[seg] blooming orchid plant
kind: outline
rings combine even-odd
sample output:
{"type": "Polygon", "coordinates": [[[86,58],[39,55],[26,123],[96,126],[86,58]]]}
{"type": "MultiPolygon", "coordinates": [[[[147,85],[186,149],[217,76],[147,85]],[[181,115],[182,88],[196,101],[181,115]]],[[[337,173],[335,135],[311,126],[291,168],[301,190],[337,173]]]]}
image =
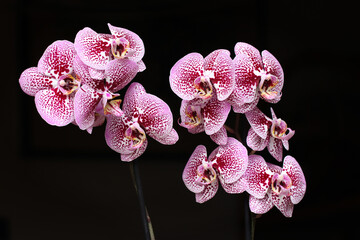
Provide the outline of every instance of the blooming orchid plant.
{"type": "MultiPolygon", "coordinates": [[[[195,194],[196,202],[203,203],[214,197],[220,185],[227,193],[238,194],[245,192],[250,193],[249,206],[252,213],[263,214],[275,206],[287,217],[292,217],[294,205],[300,202],[306,192],[306,182],[301,167],[293,157],[285,156],[282,168],[271,163],[265,162],[264,158],[253,153],[266,149],[280,163],[283,158],[283,148],[289,150],[289,140],[296,132],[287,127],[286,122],[276,116],[271,107],[271,118],[267,117],[256,105],[260,99],[270,103],[276,103],[280,101],[284,78],[282,67],[275,57],[267,51],[260,52],[254,47],[246,43],[236,43],[235,48],[235,59],[231,58],[230,51],[221,49],[214,51],[205,57],[198,53],[190,53],[175,63],[170,72],[170,86],[174,93],[182,99],[180,110],[179,124],[193,134],[204,132],[219,146],[207,156],[206,146],[198,145],[186,165],[182,177],[186,187],[195,194]],[[227,136],[236,131],[224,125],[232,109],[236,114],[244,114],[250,125],[246,140],[247,148],[237,134],[235,138],[227,136]]],[[[27,94],[35,97],[35,105],[40,115],[48,124],[56,126],[76,125],[82,130],[92,133],[93,128],[102,125],[106,122],[105,135],[107,145],[113,150],[119,153],[122,161],[133,162],[146,151],[149,136],[162,144],[171,145],[176,143],[179,137],[173,126],[173,115],[168,105],[158,97],[147,92],[140,83],[131,82],[138,73],[147,69],[142,59],[145,52],[143,41],[137,34],[129,30],[107,24],[111,33],[98,33],[87,27],[77,33],[74,43],[65,40],[52,43],[45,51],[36,67],[30,67],[21,74],[19,81],[22,90],[27,94]],[[117,92],[128,86],[123,101],[117,92]]],[[[143,219],[149,229],[145,230],[147,239],[154,239],[149,216],[143,215],[143,219]]],[[[135,167],[135,186],[145,213],[138,173],[135,167]]]]}
{"type": "Polygon", "coordinates": [[[231,59],[229,50],[215,50],[204,59],[199,53],[191,53],[178,60],[170,71],[170,85],[175,94],[182,99],[180,110],[180,124],[193,134],[204,132],[219,146],[207,159],[205,146],[200,145],[195,149],[183,171],[183,180],[187,188],[195,194],[197,202],[202,203],[214,197],[217,190],[219,181],[227,193],[241,193],[246,191],[250,194],[249,205],[252,212],[258,214],[264,214],[275,205],[287,218],[292,216],[294,204],[298,204],[306,192],[306,183],[304,175],[300,166],[292,156],[285,156],[283,169],[271,163],[267,163],[261,156],[253,154],[266,148],[273,157],[280,163],[283,158],[283,147],[289,151],[289,141],[293,136],[295,131],[289,128],[284,120],[277,118],[271,107],[271,118],[267,117],[257,106],[260,99],[273,104],[280,101],[284,82],[284,75],[282,67],[275,57],[266,50],[261,53],[254,47],[246,43],[240,42],[235,45],[235,58],[231,59]],[[244,114],[250,125],[246,141],[248,147],[250,151],[249,155],[237,131],[238,126],[233,129],[224,125],[232,109],[236,114],[244,114]],[[228,131],[235,134],[237,139],[228,136],[228,131]]]}

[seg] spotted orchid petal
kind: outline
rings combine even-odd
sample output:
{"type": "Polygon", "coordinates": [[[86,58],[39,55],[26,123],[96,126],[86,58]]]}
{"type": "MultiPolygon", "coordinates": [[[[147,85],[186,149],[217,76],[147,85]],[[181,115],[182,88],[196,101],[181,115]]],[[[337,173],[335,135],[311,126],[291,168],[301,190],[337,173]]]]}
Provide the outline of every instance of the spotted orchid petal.
{"type": "Polygon", "coordinates": [[[57,85],[57,81],[54,79],[38,72],[38,68],[36,67],[31,67],[22,72],[19,81],[21,88],[25,93],[31,96],[35,96],[37,92],[47,89],[52,88],[57,85]]]}
{"type": "Polygon", "coordinates": [[[194,83],[197,78],[200,77],[204,70],[203,66],[204,60],[203,56],[198,53],[190,53],[182,58],[177,62],[175,64],[172,68],[170,72],[170,76],[169,78],[170,82],[170,86],[174,93],[178,95],[181,99],[186,100],[190,100],[194,99],[197,92],[196,88],[194,87],[194,83]]]}
{"type": "Polygon", "coordinates": [[[136,75],[138,71],[138,65],[134,61],[127,59],[117,59],[111,61],[107,64],[105,69],[106,83],[106,87],[112,92],[116,92],[120,90],[126,86],[127,84],[131,82],[136,75]]]}
{"type": "Polygon", "coordinates": [[[252,63],[253,64],[253,68],[256,70],[262,69],[263,67],[262,59],[260,53],[256,48],[249,44],[244,42],[239,42],[235,45],[234,50],[236,55],[240,55],[243,54],[247,56],[252,63]]]}
{"type": "Polygon", "coordinates": [[[211,135],[214,134],[219,131],[224,124],[227,119],[229,113],[231,109],[231,105],[225,101],[219,101],[214,95],[205,106],[203,109],[203,115],[204,125],[205,131],[207,135],[211,135]]]}
{"type": "Polygon", "coordinates": [[[92,68],[100,70],[104,70],[108,62],[111,57],[111,45],[110,38],[113,37],[109,34],[99,34],[90,28],[86,27],[78,32],[75,38],[75,42],[74,43],[76,51],[81,60],[87,65],[92,68]]]}
{"type": "Polygon", "coordinates": [[[290,190],[290,198],[292,203],[294,204],[298,204],[303,198],[305,194],[306,190],[306,181],[302,170],[300,166],[297,161],[293,157],[289,156],[284,157],[283,170],[291,179],[292,181],[292,186],[290,190]]]}
{"type": "Polygon", "coordinates": [[[266,194],[265,197],[260,199],[255,197],[251,195],[249,197],[249,205],[250,211],[256,214],[264,214],[268,212],[274,205],[271,198],[270,199],[269,194],[266,194]]]}
{"type": "Polygon", "coordinates": [[[52,78],[59,79],[63,75],[71,74],[73,71],[73,62],[75,55],[75,51],[74,44],[68,41],[64,40],[62,41],[56,41],[49,46],[48,46],[38,63],[38,71],[43,74],[52,78]]]}
{"type": "Polygon", "coordinates": [[[245,191],[246,191],[247,187],[247,183],[245,178],[244,177],[240,177],[238,180],[233,183],[225,183],[225,181],[221,177],[219,178],[221,185],[226,192],[232,194],[236,194],[241,193],[245,191]]]}
{"type": "Polygon", "coordinates": [[[231,94],[230,97],[225,101],[227,101],[232,105],[233,111],[237,113],[241,113],[243,114],[252,110],[256,107],[259,101],[259,98],[255,98],[254,102],[240,104],[242,103],[235,101],[235,104],[234,101],[233,102],[234,98],[233,99],[231,94]]]}
{"type": "Polygon", "coordinates": [[[270,119],[263,113],[257,108],[254,108],[253,110],[246,113],[245,114],[246,117],[251,127],[255,132],[257,134],[263,139],[266,139],[268,136],[269,131],[272,124],[272,120],[270,119]]]}
{"type": "Polygon", "coordinates": [[[143,57],[145,53],[145,50],[144,45],[142,40],[138,35],[131,31],[127,29],[113,26],[110,24],[108,24],[111,33],[115,38],[120,39],[122,38],[127,40],[129,44],[129,48],[126,53],[125,57],[136,62],[139,62],[143,57]]]}
{"type": "Polygon", "coordinates": [[[92,125],[85,130],[90,134],[92,134],[93,128],[96,127],[100,126],[104,124],[106,118],[105,116],[101,114],[95,113],[95,119],[92,125]]]}
{"type": "Polygon", "coordinates": [[[234,88],[235,84],[234,73],[233,62],[230,56],[230,52],[227,50],[215,50],[207,56],[204,60],[204,70],[206,71],[213,72],[214,77],[211,82],[216,90],[218,100],[222,101],[228,98],[232,92],[234,88]]]}
{"type": "Polygon", "coordinates": [[[37,110],[42,118],[50,125],[60,126],[64,126],[74,121],[74,111],[73,96],[66,95],[62,94],[59,90],[55,88],[56,89],[48,89],[42,90],[36,93],[35,98],[35,102],[37,110]]]}
{"type": "Polygon", "coordinates": [[[215,181],[210,184],[206,186],[206,187],[202,192],[198,193],[195,194],[196,202],[199,203],[203,203],[209,200],[214,197],[218,189],[219,185],[218,181],[215,181]]]}
{"type": "Polygon", "coordinates": [[[259,199],[264,198],[270,186],[273,173],[269,168],[263,157],[262,157],[258,155],[250,155],[248,158],[248,167],[245,173],[245,175],[248,185],[247,192],[254,197],[259,199]]]}
{"type": "Polygon", "coordinates": [[[261,138],[253,129],[254,128],[250,128],[248,132],[247,138],[246,140],[247,144],[252,150],[257,151],[261,151],[265,149],[269,142],[270,137],[264,138],[266,139],[261,138]]]}
{"type": "Polygon", "coordinates": [[[231,184],[238,180],[245,172],[247,168],[248,163],[248,159],[247,150],[239,141],[234,138],[229,137],[226,145],[220,146],[215,149],[209,156],[209,161],[212,162],[214,168],[218,170],[221,177],[224,181],[224,183],[231,184]]]}
{"type": "Polygon", "coordinates": [[[173,128],[173,119],[171,111],[168,105],[162,100],[154,95],[143,92],[141,88],[139,83],[132,83],[129,87],[125,95],[123,109],[124,113],[128,116],[133,116],[144,129],[147,134],[156,140],[160,140],[169,135],[173,128]],[[140,89],[140,93],[136,93],[136,89],[140,89]]]}
{"type": "Polygon", "coordinates": [[[76,55],[73,62],[74,66],[73,64],[74,71],[79,78],[82,85],[86,85],[94,89],[103,90],[105,88],[103,79],[99,80],[94,78],[91,73],[91,72],[95,70],[89,67],[85,64],[83,62],[78,55],[76,55]]]}
{"type": "Polygon", "coordinates": [[[269,52],[265,50],[262,53],[262,59],[265,72],[266,72],[272,75],[276,76],[278,81],[276,85],[273,89],[273,91],[277,93],[275,98],[267,100],[268,102],[272,103],[276,103],[280,100],[281,96],[281,91],[283,87],[284,83],[284,73],[282,68],[280,64],[276,58],[269,52]]]}
{"type": "Polygon", "coordinates": [[[125,95],[126,96],[126,102],[124,98],[123,107],[125,114],[131,115],[130,114],[135,111],[133,108],[137,103],[137,97],[138,99],[141,95],[146,94],[146,91],[144,87],[140,84],[136,83],[132,83],[128,88],[125,95]],[[133,109],[132,111],[129,110],[133,109]]]}
{"type": "Polygon", "coordinates": [[[282,149],[283,147],[282,140],[271,137],[270,137],[268,145],[268,150],[271,155],[278,161],[281,162],[282,160],[283,155],[283,151],[282,149]]]}
{"type": "Polygon", "coordinates": [[[74,99],[74,105],[75,113],[74,111],[75,119],[75,120],[80,129],[83,130],[90,128],[94,124],[95,120],[95,109],[102,97],[102,94],[98,91],[86,85],[83,85],[76,93],[74,99]]]}
{"type": "Polygon", "coordinates": [[[190,191],[195,193],[199,193],[203,191],[205,187],[205,185],[198,184],[196,180],[198,176],[197,170],[199,165],[201,165],[204,160],[205,162],[207,158],[207,154],[206,147],[202,145],[198,145],[190,157],[184,169],[182,176],[183,181],[185,185],[190,191]]]}
{"type": "Polygon", "coordinates": [[[280,211],[285,217],[292,217],[293,210],[294,208],[294,204],[291,202],[290,197],[288,197],[284,195],[279,196],[273,193],[271,193],[269,197],[270,197],[272,202],[280,211]]]}
{"type": "Polygon", "coordinates": [[[148,144],[148,140],[146,139],[145,139],[142,145],[134,151],[128,154],[121,154],[121,160],[125,162],[130,162],[134,160],[140,156],[144,153],[146,149],[148,144]]]}
{"type": "Polygon", "coordinates": [[[145,71],[146,70],[146,66],[144,62],[142,61],[144,60],[141,60],[137,62],[138,67],[138,71],[141,72],[145,71]]]}
{"type": "Polygon", "coordinates": [[[177,133],[175,129],[172,129],[169,134],[164,137],[159,138],[155,139],[162,144],[167,145],[172,145],[176,143],[179,139],[178,133],[177,133]]]}
{"type": "Polygon", "coordinates": [[[250,103],[255,101],[259,98],[257,90],[257,85],[260,80],[260,76],[255,75],[256,67],[250,60],[249,57],[243,54],[239,54],[234,58],[233,63],[234,65],[235,87],[230,100],[241,105],[245,103],[250,103]]]}
{"type": "Polygon", "coordinates": [[[227,142],[228,138],[227,131],[224,126],[222,126],[219,131],[215,133],[210,135],[210,137],[216,144],[221,145],[225,145],[227,142]]]}

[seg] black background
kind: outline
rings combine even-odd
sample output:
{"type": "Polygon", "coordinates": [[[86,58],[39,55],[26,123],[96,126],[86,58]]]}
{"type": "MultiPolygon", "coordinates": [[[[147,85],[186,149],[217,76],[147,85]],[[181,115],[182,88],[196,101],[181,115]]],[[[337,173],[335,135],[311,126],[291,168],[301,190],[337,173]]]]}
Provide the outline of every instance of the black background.
{"type": "MultiPolygon", "coordinates": [[[[284,153],[294,156],[302,166],[308,186],[305,198],[295,207],[293,217],[288,220],[275,208],[257,220],[255,239],[275,239],[291,237],[291,239],[349,239],[357,233],[360,200],[358,174],[359,114],[358,102],[359,86],[358,7],[343,1],[273,1],[267,0],[249,1],[189,1],[124,1],[38,0],[34,1],[19,0],[3,3],[1,18],[2,33],[1,40],[2,65],[1,94],[2,116],[0,176],[0,240],[45,239],[144,239],[136,196],[132,184],[128,164],[120,161],[119,155],[108,148],[103,137],[104,127],[96,128],[91,135],[72,126],[58,128],[47,125],[37,113],[33,98],[23,93],[17,82],[22,71],[36,65],[47,46],[56,40],[74,40],[76,33],[84,27],[89,27],[100,33],[108,33],[107,23],[132,30],[144,40],[146,70],[138,74],[134,80],[143,84],[147,91],[165,100],[172,110],[175,121],[179,116],[180,99],[171,91],[168,80],[170,69],[177,60],[191,52],[198,52],[205,56],[215,49],[228,49],[233,53],[234,44],[240,41],[249,43],[261,50],[268,49],[280,62],[286,74],[282,100],[273,107],[278,117],[283,118],[296,133],[290,141],[290,150],[284,153]]],[[[153,223],[156,239],[244,239],[243,195],[228,195],[221,189],[213,199],[203,204],[195,203],[194,195],[186,189],[181,179],[182,171],[195,146],[205,144],[209,153],[216,147],[205,134],[191,135],[175,123],[180,139],[175,146],[164,146],[152,140],[139,162],[146,203],[153,223]]],[[[270,115],[269,104],[260,104],[261,110],[270,115]]],[[[241,123],[245,133],[249,127],[243,117],[241,123]]],[[[276,162],[264,151],[263,155],[270,162],[276,162]]],[[[228,124],[233,125],[234,114],[230,115],[228,124]]]]}

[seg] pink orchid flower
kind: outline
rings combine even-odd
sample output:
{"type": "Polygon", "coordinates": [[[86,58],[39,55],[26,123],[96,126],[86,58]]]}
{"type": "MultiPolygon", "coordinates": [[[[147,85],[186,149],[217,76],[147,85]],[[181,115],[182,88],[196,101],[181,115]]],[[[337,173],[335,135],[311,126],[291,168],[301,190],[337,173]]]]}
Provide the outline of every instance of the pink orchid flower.
{"type": "Polygon", "coordinates": [[[240,142],[233,138],[228,138],[227,144],[216,148],[207,159],[207,154],[206,147],[202,145],[197,146],[186,165],[182,177],[185,185],[191,192],[195,193],[196,202],[202,203],[212,198],[216,193],[220,182],[222,186],[227,193],[243,193],[246,189],[246,183],[242,177],[247,168],[248,160],[247,150],[240,142]]]}
{"type": "Polygon", "coordinates": [[[161,143],[168,145],[175,144],[178,139],[178,134],[173,128],[173,119],[171,111],[168,105],[161,99],[151,94],[147,93],[142,85],[134,82],[129,87],[125,95],[122,108],[122,115],[118,116],[112,114],[107,117],[107,123],[105,133],[106,142],[111,149],[121,154],[121,161],[132,161],[144,153],[148,143],[147,136],[149,136],[161,143]]]}
{"type": "Polygon", "coordinates": [[[216,94],[218,100],[223,101],[230,95],[234,87],[235,82],[234,79],[234,73],[232,60],[230,56],[230,52],[226,50],[215,50],[204,59],[202,55],[198,53],[190,53],[179,60],[172,68],[170,72],[170,86],[174,93],[184,100],[191,100],[196,98],[209,99],[216,94]]]}
{"type": "Polygon", "coordinates": [[[234,112],[244,113],[253,109],[257,104],[260,98],[271,103],[277,103],[280,99],[284,81],[284,74],[281,65],[272,54],[265,50],[261,53],[254,47],[246,43],[240,42],[235,45],[235,51],[236,57],[234,58],[235,84],[234,90],[227,100],[232,104],[234,112]]]}
{"type": "Polygon", "coordinates": [[[75,49],[73,43],[66,41],[56,41],[47,48],[39,61],[37,67],[32,67],[25,70],[21,75],[19,81],[21,87],[24,92],[31,96],[35,96],[35,102],[37,110],[42,118],[50,125],[60,126],[64,126],[74,121],[74,106],[73,102],[74,96],[80,84],[80,80],[73,70],[73,62],[75,55],[75,49]]]}
{"type": "Polygon", "coordinates": [[[188,129],[189,132],[193,134],[199,133],[205,131],[206,134],[210,136],[213,141],[219,145],[225,145],[227,141],[227,132],[224,126],[226,120],[231,109],[230,104],[225,101],[219,101],[214,95],[210,100],[205,102],[194,99],[189,101],[185,100],[182,100],[180,111],[181,120],[180,125],[188,129]]]}
{"type": "Polygon", "coordinates": [[[295,131],[288,128],[286,122],[279,118],[277,118],[272,108],[271,107],[272,119],[269,118],[256,107],[254,109],[244,114],[245,115],[251,127],[248,132],[247,141],[247,145],[253,150],[258,151],[262,151],[266,146],[269,152],[279,163],[282,159],[283,153],[283,145],[286,150],[290,149],[288,140],[295,134],[295,131]]]}
{"type": "Polygon", "coordinates": [[[285,156],[283,163],[283,168],[266,162],[260,155],[249,155],[249,161],[248,168],[245,174],[245,178],[247,183],[247,191],[250,195],[249,202],[250,210],[254,213],[259,214],[263,214],[267,212],[275,205],[285,217],[291,217],[294,209],[294,204],[298,204],[304,196],[306,191],[306,181],[302,170],[296,159],[290,156],[285,156]]]}
{"type": "Polygon", "coordinates": [[[92,78],[99,79],[103,79],[103,76],[108,64],[113,61],[118,61],[124,59],[128,59],[136,62],[139,66],[139,71],[145,70],[145,66],[141,59],[144,55],[145,50],[143,42],[139,36],[133,32],[129,30],[108,24],[111,34],[99,34],[90,28],[87,27],[77,33],[74,44],[77,52],[82,62],[83,62],[90,67],[89,72],[92,78]]]}
{"type": "Polygon", "coordinates": [[[91,134],[92,128],[104,122],[105,115],[110,114],[121,115],[122,111],[117,107],[121,103],[121,99],[113,99],[119,96],[116,92],[123,88],[134,78],[138,71],[138,66],[135,62],[128,59],[124,59],[121,61],[112,61],[107,64],[104,73],[104,79],[98,80],[91,77],[90,68],[82,62],[77,55],[74,60],[74,70],[81,78],[82,85],[77,92],[74,99],[75,115],[75,120],[80,129],[86,130],[91,134]]]}

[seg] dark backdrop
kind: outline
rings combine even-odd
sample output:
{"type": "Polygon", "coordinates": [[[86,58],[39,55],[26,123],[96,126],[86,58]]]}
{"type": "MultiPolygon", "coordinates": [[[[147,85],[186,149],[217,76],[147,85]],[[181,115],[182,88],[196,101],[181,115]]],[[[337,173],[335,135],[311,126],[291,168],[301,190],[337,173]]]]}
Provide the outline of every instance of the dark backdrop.
{"type": "MultiPolygon", "coordinates": [[[[175,120],[179,117],[180,99],[171,91],[168,80],[169,72],[174,63],[189,52],[198,52],[205,56],[215,49],[229,49],[234,57],[233,48],[237,41],[249,42],[260,50],[267,49],[277,57],[286,73],[282,101],[273,107],[279,117],[283,118],[296,133],[290,141],[290,151],[284,153],[294,156],[302,166],[308,185],[306,196],[295,208],[292,219],[287,219],[275,208],[257,220],[255,239],[276,239],[287,237],[294,239],[348,239],[354,235],[360,211],[360,195],[358,189],[358,177],[359,111],[358,102],[359,60],[357,7],[344,1],[252,1],[212,0],[204,1],[124,1],[38,0],[34,1],[19,0],[4,2],[0,15],[2,30],[1,42],[2,64],[1,94],[2,116],[0,176],[0,240],[45,239],[142,239],[143,235],[136,195],[131,182],[128,164],[121,162],[118,154],[108,148],[103,138],[104,127],[96,128],[91,135],[72,126],[58,128],[47,125],[37,113],[33,98],[23,93],[17,83],[21,72],[27,68],[36,65],[46,47],[56,40],[74,40],[76,33],[87,26],[98,32],[108,33],[107,23],[134,31],[143,39],[146,51],[144,59],[147,70],[138,74],[134,80],[141,83],[149,93],[155,94],[170,104],[175,120]]],[[[195,204],[194,195],[186,189],[181,179],[182,170],[195,147],[200,144],[206,145],[210,153],[215,146],[205,134],[191,135],[175,123],[180,139],[175,146],[164,146],[152,140],[139,162],[145,197],[157,239],[243,239],[243,195],[230,195],[221,190],[206,204],[195,204]]],[[[261,105],[268,114],[269,105],[261,105]]],[[[242,120],[242,127],[248,128],[246,121],[242,120]]],[[[233,113],[228,123],[233,123],[233,113]]]]}

